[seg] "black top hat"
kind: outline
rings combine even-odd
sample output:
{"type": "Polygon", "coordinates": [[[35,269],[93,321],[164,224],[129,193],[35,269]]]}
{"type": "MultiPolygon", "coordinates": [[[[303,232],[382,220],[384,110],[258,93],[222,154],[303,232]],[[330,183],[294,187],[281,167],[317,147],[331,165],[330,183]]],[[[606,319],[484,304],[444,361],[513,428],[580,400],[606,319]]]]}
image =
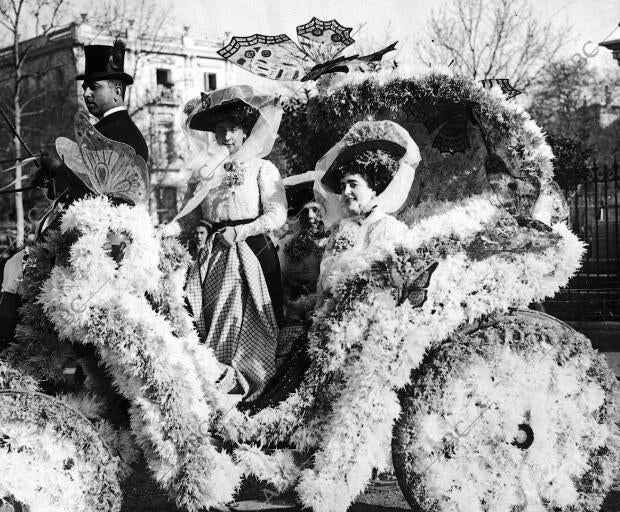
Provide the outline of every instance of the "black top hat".
{"type": "Polygon", "coordinates": [[[333,192],[339,193],[340,187],[340,176],[338,171],[341,166],[354,160],[354,158],[365,151],[382,150],[394,156],[399,160],[406,152],[406,148],[397,142],[385,139],[372,139],[360,141],[345,148],[334,160],[320,181],[333,192]]]}
{"type": "Polygon", "coordinates": [[[84,46],[85,56],[85,74],[77,75],[76,80],[91,80],[115,79],[124,81],[128,85],[133,84],[133,78],[124,71],[124,63],[125,45],[122,41],[116,40],[113,46],[95,45],[84,46]]]}
{"type": "Polygon", "coordinates": [[[242,100],[238,98],[231,99],[214,106],[210,106],[209,101],[209,97],[203,93],[202,96],[202,109],[195,113],[189,121],[189,128],[196,130],[203,131],[215,132],[217,123],[224,117],[233,113],[236,113],[247,120],[248,125],[253,125],[260,115],[259,111],[242,100]]]}

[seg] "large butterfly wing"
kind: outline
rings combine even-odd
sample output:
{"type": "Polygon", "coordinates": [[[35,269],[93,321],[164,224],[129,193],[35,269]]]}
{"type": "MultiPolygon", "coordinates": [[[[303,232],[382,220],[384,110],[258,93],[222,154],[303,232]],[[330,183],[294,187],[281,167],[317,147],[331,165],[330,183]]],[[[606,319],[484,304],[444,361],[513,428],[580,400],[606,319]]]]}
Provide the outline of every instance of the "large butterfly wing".
{"type": "Polygon", "coordinates": [[[350,36],[352,29],[343,26],[335,20],[323,21],[313,17],[308,23],[297,26],[297,33],[300,45],[306,54],[317,63],[324,63],[333,59],[347,47],[355,42],[350,36]]]}
{"type": "Polygon", "coordinates": [[[57,139],[57,150],[69,168],[95,192],[102,195],[107,195],[137,203],[143,203],[148,201],[148,187],[149,180],[147,166],[143,159],[138,155],[132,147],[126,144],[108,139],[93,127],[84,113],[78,112],[75,117],[75,128],[76,144],[67,144],[68,139],[57,139]]]}
{"type": "Polygon", "coordinates": [[[400,299],[399,304],[403,303],[405,299],[409,301],[412,307],[421,307],[426,301],[428,293],[428,288],[433,274],[438,266],[438,262],[432,262],[417,275],[407,282],[403,283],[403,286],[400,299]]]}
{"type": "Polygon", "coordinates": [[[465,103],[457,103],[447,100],[437,100],[432,103],[422,102],[408,102],[403,108],[409,120],[423,123],[429,134],[438,130],[433,140],[433,147],[438,149],[442,153],[451,153],[464,151],[470,147],[468,132],[468,123],[471,117],[471,106],[465,103]]]}
{"type": "Polygon", "coordinates": [[[287,35],[267,36],[259,34],[246,37],[234,36],[227,45],[218,51],[219,55],[233,63],[259,76],[277,80],[298,80],[315,64],[287,35]]]}
{"type": "Polygon", "coordinates": [[[433,132],[442,124],[447,120],[442,117],[442,112],[433,105],[425,103],[410,101],[403,106],[403,110],[407,116],[407,120],[413,122],[419,122],[423,124],[427,130],[429,134],[433,132]]]}
{"type": "Polygon", "coordinates": [[[64,137],[58,137],[55,142],[56,150],[66,165],[92,192],[97,193],[97,191],[86,170],[86,166],[82,159],[81,154],[77,145],[74,141],[64,137]]]}

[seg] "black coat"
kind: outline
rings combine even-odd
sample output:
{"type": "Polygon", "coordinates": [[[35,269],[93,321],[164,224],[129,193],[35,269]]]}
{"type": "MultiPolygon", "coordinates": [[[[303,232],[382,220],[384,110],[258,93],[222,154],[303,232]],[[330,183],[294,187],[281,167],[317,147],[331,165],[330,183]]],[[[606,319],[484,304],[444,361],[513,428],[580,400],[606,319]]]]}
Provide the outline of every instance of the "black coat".
{"type": "Polygon", "coordinates": [[[135,149],[136,153],[139,155],[148,163],[148,148],[145,140],[142,134],[132,120],[126,110],[122,110],[111,114],[103,118],[97,123],[94,126],[100,133],[109,139],[127,144],[135,149]]]}
{"type": "MultiPolygon", "coordinates": [[[[148,162],[148,148],[145,139],[125,109],[111,114],[101,119],[94,127],[103,135],[111,140],[124,143],[134,148],[138,155],[148,162]]],[[[92,193],[84,183],[66,166],[62,166],[54,171],[56,194],[64,192],[60,200],[65,204],[70,204],[74,201],[92,193]]],[[[38,236],[45,223],[46,228],[59,229],[59,218],[54,221],[40,222],[38,236]]]]}

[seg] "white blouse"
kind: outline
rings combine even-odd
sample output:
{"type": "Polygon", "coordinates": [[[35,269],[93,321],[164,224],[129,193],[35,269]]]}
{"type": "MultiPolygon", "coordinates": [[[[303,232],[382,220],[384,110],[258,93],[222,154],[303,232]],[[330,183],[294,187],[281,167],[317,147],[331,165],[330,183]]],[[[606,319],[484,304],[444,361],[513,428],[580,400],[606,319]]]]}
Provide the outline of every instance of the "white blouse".
{"type": "Polygon", "coordinates": [[[319,285],[322,291],[329,290],[344,276],[359,270],[368,264],[368,249],[383,248],[402,242],[408,231],[408,226],[394,217],[383,212],[379,208],[375,208],[365,219],[357,218],[347,218],[342,220],[335,231],[330,237],[321,263],[319,285]]]}
{"type": "Polygon", "coordinates": [[[249,237],[278,229],[285,224],[287,216],[287,204],[284,186],[278,169],[270,161],[256,158],[240,163],[233,179],[228,171],[222,167],[218,168],[215,175],[212,179],[216,184],[199,206],[203,220],[215,223],[229,221],[252,220],[247,223],[235,227],[236,235],[236,241],[242,241],[249,237]]]}

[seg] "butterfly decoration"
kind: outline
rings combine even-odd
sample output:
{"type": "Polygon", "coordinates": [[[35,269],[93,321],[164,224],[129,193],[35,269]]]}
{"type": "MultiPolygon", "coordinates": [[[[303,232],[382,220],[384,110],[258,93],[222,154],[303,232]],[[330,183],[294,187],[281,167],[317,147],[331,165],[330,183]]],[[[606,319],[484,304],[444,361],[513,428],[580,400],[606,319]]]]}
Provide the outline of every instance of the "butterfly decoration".
{"type": "Polygon", "coordinates": [[[425,97],[425,101],[415,102],[409,102],[404,105],[403,110],[407,116],[407,121],[421,122],[430,134],[437,131],[434,137],[432,147],[437,149],[442,153],[448,153],[463,152],[470,148],[468,129],[468,124],[471,119],[472,104],[468,102],[456,102],[440,99],[430,100],[425,97]]]}
{"type": "Polygon", "coordinates": [[[135,150],[129,145],[106,138],[95,127],[91,125],[86,114],[79,111],[75,116],[74,123],[75,142],[63,137],[56,138],[56,148],[58,153],[72,172],[78,176],[90,190],[97,194],[109,196],[131,202],[135,204],[148,202],[149,180],[147,166],[142,157],[136,154],[135,150]]]}
{"type": "Polygon", "coordinates": [[[433,274],[438,266],[438,262],[432,262],[413,278],[404,284],[398,302],[399,305],[408,300],[412,307],[421,307],[426,302],[428,295],[428,288],[433,274]]]}
{"type": "Polygon", "coordinates": [[[523,93],[522,92],[513,87],[510,83],[508,79],[484,79],[479,81],[485,89],[490,89],[494,86],[500,87],[501,91],[506,95],[506,99],[509,100],[523,93]]]}
{"type": "Polygon", "coordinates": [[[314,17],[307,23],[296,27],[299,45],[285,34],[270,36],[260,34],[244,37],[234,36],[228,44],[218,51],[219,55],[233,63],[259,76],[277,80],[298,80],[303,81],[316,80],[326,73],[349,72],[349,66],[363,62],[380,61],[385,54],[395,49],[396,42],[377,52],[364,56],[354,55],[346,57],[338,55],[347,47],[355,42],[350,35],[352,29],[343,26],[335,20],[323,21],[314,17]]]}

